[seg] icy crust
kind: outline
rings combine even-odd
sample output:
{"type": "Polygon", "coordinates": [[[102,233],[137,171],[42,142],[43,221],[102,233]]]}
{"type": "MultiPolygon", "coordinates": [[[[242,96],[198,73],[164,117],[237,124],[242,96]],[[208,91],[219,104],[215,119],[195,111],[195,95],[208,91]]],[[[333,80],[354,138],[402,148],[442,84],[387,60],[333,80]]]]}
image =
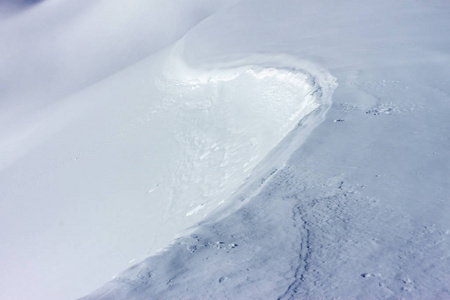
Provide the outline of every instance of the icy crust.
{"type": "MultiPolygon", "coordinates": [[[[254,55],[217,65],[188,66],[179,47],[174,47],[163,69],[164,76],[158,83],[158,87],[164,94],[161,110],[171,125],[171,134],[179,145],[180,150],[166,183],[171,203],[176,204],[176,210],[186,206],[186,217],[199,213],[202,218],[228,199],[246,180],[269,153],[279,143],[303,120],[301,131],[304,136],[322,120],[331,103],[331,95],[336,85],[335,79],[325,71],[316,66],[282,55],[254,55]]],[[[288,154],[277,153],[271,160],[270,169],[288,158],[288,154]]],[[[301,137],[297,137],[296,149],[303,140],[301,137]]],[[[284,147],[285,151],[289,152],[290,147],[284,147]]]]}
{"type": "MultiPolygon", "coordinates": [[[[331,103],[331,96],[336,86],[335,78],[325,71],[311,64],[282,55],[256,55],[234,60],[226,64],[191,67],[183,60],[182,55],[175,48],[164,65],[162,77],[158,81],[158,88],[163,92],[164,98],[155,113],[163,116],[179,148],[178,154],[169,165],[169,178],[156,186],[158,193],[170,195],[170,204],[165,213],[173,218],[182,210],[187,218],[196,217],[192,220],[201,220],[209,213],[208,223],[228,216],[245,204],[244,198],[249,200],[265,186],[265,182],[281,168],[290,156],[304,141],[313,128],[322,122],[331,103]]],[[[189,257],[183,255],[173,259],[173,249],[183,238],[156,256],[138,264],[122,274],[85,299],[130,299],[148,295],[132,292],[136,289],[151,290],[154,283],[148,261],[152,262],[151,268],[168,269],[164,278],[175,272],[182,271],[182,266],[189,257]]],[[[218,242],[207,246],[231,252],[238,244],[218,242]]],[[[195,246],[187,251],[191,254],[196,252],[195,246]]],[[[157,285],[163,285],[165,290],[165,283],[158,281],[157,285]]],[[[200,225],[200,229],[207,225],[200,225]]]]}

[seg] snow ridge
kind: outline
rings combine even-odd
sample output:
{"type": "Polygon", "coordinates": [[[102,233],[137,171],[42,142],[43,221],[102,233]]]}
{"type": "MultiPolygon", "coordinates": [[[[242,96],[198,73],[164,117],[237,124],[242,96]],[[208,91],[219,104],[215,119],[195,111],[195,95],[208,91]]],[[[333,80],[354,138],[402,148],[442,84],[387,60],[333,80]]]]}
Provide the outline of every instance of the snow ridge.
{"type": "MultiPolygon", "coordinates": [[[[187,217],[200,213],[210,216],[187,236],[177,240],[163,252],[149,258],[126,271],[99,290],[83,299],[138,299],[142,297],[175,297],[177,288],[183,288],[178,280],[198,268],[191,265],[210,251],[223,251],[230,253],[238,251],[242,242],[229,237],[215,241],[209,238],[202,238],[202,233],[233,217],[236,211],[244,210],[250,201],[259,195],[284,166],[292,153],[301,146],[310,132],[323,121],[331,102],[331,96],[337,82],[329,73],[310,63],[298,61],[285,55],[258,55],[243,57],[223,64],[193,67],[187,65],[179,48],[174,48],[163,69],[164,76],[158,83],[167,96],[165,114],[171,112],[179,100],[171,94],[181,96],[182,109],[176,113],[176,122],[181,125],[176,127],[177,136],[183,141],[184,152],[176,164],[178,168],[173,172],[168,187],[172,194],[172,202],[178,207],[184,203],[190,203],[191,210],[186,213],[187,217]],[[217,128],[217,120],[225,122],[225,126],[217,128]],[[167,288],[172,289],[174,294],[163,294],[167,288]],[[206,117],[200,123],[189,121],[206,117]],[[207,97],[197,97],[197,91],[202,95],[211,95],[207,97]],[[229,119],[218,118],[225,114],[229,119]],[[204,124],[199,128],[195,128],[199,124],[204,124]],[[193,185],[199,189],[192,190],[193,185]],[[226,149],[221,154],[220,149],[226,149]]],[[[221,276],[217,282],[226,283],[228,277],[221,276]]],[[[202,267],[207,267],[209,262],[204,262],[202,267]]],[[[303,245],[305,252],[309,246],[303,245]]]]}
{"type": "Polygon", "coordinates": [[[331,95],[336,85],[335,80],[330,74],[316,66],[284,55],[254,55],[217,65],[190,66],[183,57],[182,41],[169,52],[162,69],[163,76],[158,81],[158,88],[162,91],[165,98],[158,112],[173,124],[172,134],[182,150],[176,159],[176,169],[172,170],[168,180],[160,184],[159,189],[164,190],[170,195],[172,206],[169,211],[188,203],[186,217],[201,213],[202,218],[224,203],[252,174],[264,173],[284,163],[292,152],[299,147],[309,132],[322,121],[331,103],[331,95]],[[296,127],[301,127],[295,138],[283,139],[296,127]],[[285,145],[271,155],[270,153],[282,140],[285,145]],[[260,164],[269,153],[271,158],[266,163],[260,164]]]}
{"type": "MultiPolygon", "coordinates": [[[[293,208],[293,215],[292,217],[294,226],[299,228],[301,240],[300,244],[299,259],[299,263],[295,271],[294,276],[294,280],[289,286],[285,293],[281,296],[276,299],[280,300],[287,299],[291,300],[294,299],[302,283],[305,279],[305,273],[307,273],[309,269],[309,259],[311,255],[310,231],[307,222],[300,209],[301,208],[297,206],[293,208]]],[[[297,202],[301,200],[297,198],[297,202]]]]}

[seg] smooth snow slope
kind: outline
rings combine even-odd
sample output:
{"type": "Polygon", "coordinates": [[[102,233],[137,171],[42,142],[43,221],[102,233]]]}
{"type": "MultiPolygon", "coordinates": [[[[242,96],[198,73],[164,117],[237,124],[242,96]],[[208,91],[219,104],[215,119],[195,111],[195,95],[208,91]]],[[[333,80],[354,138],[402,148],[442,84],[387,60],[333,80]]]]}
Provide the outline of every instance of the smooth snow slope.
{"type": "MultiPolygon", "coordinates": [[[[303,119],[302,134],[296,145],[322,120],[330,105],[330,95],[335,86],[334,78],[317,66],[285,55],[255,55],[238,58],[219,68],[190,66],[183,59],[184,44],[182,39],[172,47],[56,102],[36,97],[35,103],[25,104],[29,111],[26,118],[3,120],[1,168],[0,178],[2,261],[0,298],[15,299],[62,299],[80,296],[109,279],[119,271],[157,251],[222,204],[242,185],[265,156],[303,119]],[[27,289],[22,289],[23,282],[27,282],[27,289]]],[[[260,172],[269,170],[293,151],[292,146],[279,153],[277,160],[257,168],[260,172]]],[[[11,97],[5,104],[20,111],[23,99],[11,97]]],[[[79,27],[90,25],[88,21],[78,23],[76,29],[82,32],[79,27]]],[[[39,94],[30,83],[27,92],[39,94]]],[[[102,64],[96,64],[92,67],[104,71],[102,64]]],[[[105,51],[100,44],[96,51],[105,51]]]]}
{"type": "MultiPolygon", "coordinates": [[[[332,87],[334,80],[326,74],[312,75],[303,71],[287,71],[281,68],[265,67],[254,64],[236,69],[194,72],[183,66],[168,66],[164,62],[173,63],[177,57],[157,55],[163,65],[158,65],[152,60],[145,61],[65,100],[63,106],[54,109],[47,118],[47,128],[63,127],[41,144],[30,151],[2,174],[2,182],[7,183],[2,191],[3,207],[2,221],[10,228],[4,235],[10,246],[6,248],[6,258],[17,255],[24,261],[23,270],[34,266],[39,273],[44,274],[43,282],[68,271],[78,274],[86,274],[86,280],[106,280],[134,259],[140,260],[170,242],[182,230],[199,221],[219,205],[224,203],[252,172],[255,167],[275,145],[307,115],[310,119],[305,131],[320,122],[329,106],[329,99],[315,96],[332,87]],[[147,70],[162,74],[167,72],[171,77],[157,76],[147,70]],[[27,240],[18,240],[11,232],[18,233],[27,240]],[[35,252],[32,258],[27,255],[32,248],[35,252]],[[148,240],[142,244],[141,236],[147,236],[148,240]]],[[[5,260],[5,279],[16,263],[5,260]]],[[[75,279],[69,274],[63,279],[56,280],[65,286],[75,279]]],[[[31,271],[28,276],[36,276],[31,271]]]]}
{"type": "MultiPolygon", "coordinates": [[[[126,4],[119,0],[90,0],[70,1],[46,0],[19,14],[0,20],[0,140],[2,144],[0,151],[0,169],[4,168],[22,154],[42,140],[47,133],[42,124],[49,112],[61,99],[101,80],[129,66],[171,44],[180,38],[193,26],[224,6],[234,2],[219,0],[210,1],[200,0],[187,2],[182,0],[160,1],[130,0],[126,4]]],[[[0,10],[4,9],[6,3],[0,3],[0,10]]]]}
{"type": "MultiPolygon", "coordinates": [[[[267,55],[283,53],[320,65],[336,77],[339,84],[333,95],[333,103],[324,122],[317,127],[302,146],[296,150],[282,168],[263,171],[253,175],[246,185],[232,196],[223,210],[218,210],[189,235],[178,239],[163,252],[149,258],[126,271],[85,299],[374,299],[450,299],[450,186],[450,123],[448,119],[450,112],[450,7],[446,1],[407,0],[403,1],[280,1],[246,1],[214,15],[187,33],[184,39],[184,59],[192,65],[221,68],[257,53],[267,55]]],[[[267,165],[302,135],[300,123],[262,162],[267,165]]]]}
{"type": "MultiPolygon", "coordinates": [[[[188,29],[219,9],[232,3],[228,1],[128,1],[62,1],[47,0],[27,10],[0,20],[0,245],[0,299],[71,299],[84,294],[111,278],[117,271],[127,267],[131,259],[144,257],[165,245],[177,233],[194,222],[195,217],[189,220],[179,219],[165,231],[151,224],[169,220],[170,212],[160,213],[169,205],[168,198],[158,198],[158,193],[150,194],[163,176],[158,170],[173,170],[177,158],[171,149],[182,149],[172,135],[176,127],[167,126],[165,118],[160,114],[144,127],[144,118],[149,118],[155,107],[168,102],[173,95],[161,94],[153,76],[162,72],[155,62],[138,64],[124,73],[102,83],[97,82],[156,52],[180,38],[188,29]],[[141,243],[140,238],[143,234],[149,236],[148,243],[141,243]],[[159,204],[152,205],[152,199],[157,199],[159,204]]],[[[191,210],[180,208],[179,212],[184,215],[191,210]]],[[[175,119],[175,109],[170,116],[175,119]]]]}

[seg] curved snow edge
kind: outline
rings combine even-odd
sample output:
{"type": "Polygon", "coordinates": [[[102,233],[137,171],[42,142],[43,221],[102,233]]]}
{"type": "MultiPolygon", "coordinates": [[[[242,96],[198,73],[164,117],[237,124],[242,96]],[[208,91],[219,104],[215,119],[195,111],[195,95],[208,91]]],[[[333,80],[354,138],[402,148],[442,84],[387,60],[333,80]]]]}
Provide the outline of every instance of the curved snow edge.
{"type": "Polygon", "coordinates": [[[312,131],[325,120],[327,113],[331,106],[333,93],[338,86],[337,79],[325,69],[312,62],[300,59],[291,55],[279,53],[256,53],[249,55],[237,55],[200,62],[196,60],[195,65],[191,63],[189,58],[184,55],[184,48],[183,39],[171,50],[171,58],[168,62],[166,70],[171,70],[171,74],[178,74],[185,81],[193,83],[207,83],[232,80],[249,71],[257,76],[264,76],[264,72],[274,73],[286,80],[296,81],[298,74],[304,77],[298,84],[307,83],[309,89],[308,94],[308,101],[314,104],[308,109],[304,109],[295,127],[274,147],[268,153],[254,168],[251,175],[230,197],[241,201],[227,201],[227,205],[222,205],[210,214],[207,218],[198,224],[210,224],[224,218],[238,209],[258,194],[263,187],[268,183],[270,178],[283,168],[293,153],[302,146],[312,131]]]}
{"type": "Polygon", "coordinates": [[[165,90],[169,100],[164,105],[170,110],[177,110],[176,122],[182,125],[174,134],[183,146],[184,154],[178,159],[177,168],[169,183],[171,203],[189,203],[186,217],[200,213],[203,219],[237,192],[244,182],[249,183],[252,179],[279,167],[287,160],[291,153],[301,145],[309,132],[322,121],[331,103],[331,96],[337,82],[328,72],[309,62],[298,60],[291,56],[280,54],[255,54],[231,59],[225,58],[219,63],[197,63],[194,68],[183,54],[183,43],[180,42],[167,52],[163,63],[160,89],[165,90]],[[268,158],[264,159],[271,152],[275,153],[268,158]]]}
{"type": "MultiPolygon", "coordinates": [[[[200,225],[211,224],[231,214],[257,195],[264,186],[275,173],[283,167],[290,157],[305,141],[314,128],[325,120],[326,114],[331,105],[332,96],[337,84],[336,79],[324,69],[310,62],[299,60],[289,55],[277,54],[270,55],[264,54],[256,54],[235,59],[220,63],[208,63],[200,64],[195,68],[189,65],[188,60],[183,57],[181,48],[175,47],[165,69],[167,74],[166,78],[176,84],[198,84],[233,80],[248,71],[256,76],[264,76],[265,72],[276,72],[280,75],[294,80],[298,74],[305,77],[310,87],[309,96],[317,105],[301,117],[294,129],[289,132],[257,165],[253,170],[252,174],[231,197],[236,201],[228,201],[226,205],[221,206],[208,216],[200,225]]],[[[151,269],[158,265],[164,269],[164,265],[170,269],[172,250],[176,251],[177,240],[161,252],[146,259],[130,268],[91,294],[81,299],[132,299],[135,288],[141,288],[144,280],[149,287],[156,278],[141,278],[142,274],[152,274],[151,269]]]]}

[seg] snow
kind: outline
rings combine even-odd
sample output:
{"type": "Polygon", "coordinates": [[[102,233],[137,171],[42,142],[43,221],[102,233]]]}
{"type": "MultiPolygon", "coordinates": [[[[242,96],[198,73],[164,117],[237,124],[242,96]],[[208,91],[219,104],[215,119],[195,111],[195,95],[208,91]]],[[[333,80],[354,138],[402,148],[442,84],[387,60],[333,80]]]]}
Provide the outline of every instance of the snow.
{"type": "Polygon", "coordinates": [[[118,1],[57,2],[48,0],[0,22],[1,41],[14,34],[13,42],[0,48],[8,67],[0,72],[4,92],[0,112],[0,232],[1,244],[0,299],[71,299],[88,295],[81,299],[288,299],[369,298],[450,299],[449,191],[450,165],[450,106],[449,5],[444,1],[352,1],[309,0],[284,2],[268,0],[234,2],[174,1],[148,3],[135,0],[126,8],[118,1]],[[50,51],[25,49],[36,41],[60,58],[53,61],[50,51]],[[56,72],[39,76],[29,70],[47,68],[51,62],[56,72]],[[33,28],[34,39],[23,33],[32,24],[42,24],[33,28]],[[100,15],[110,21],[97,26],[100,15]],[[91,41],[91,49],[76,45],[91,41]],[[156,19],[145,18],[149,11],[156,19]]]}

